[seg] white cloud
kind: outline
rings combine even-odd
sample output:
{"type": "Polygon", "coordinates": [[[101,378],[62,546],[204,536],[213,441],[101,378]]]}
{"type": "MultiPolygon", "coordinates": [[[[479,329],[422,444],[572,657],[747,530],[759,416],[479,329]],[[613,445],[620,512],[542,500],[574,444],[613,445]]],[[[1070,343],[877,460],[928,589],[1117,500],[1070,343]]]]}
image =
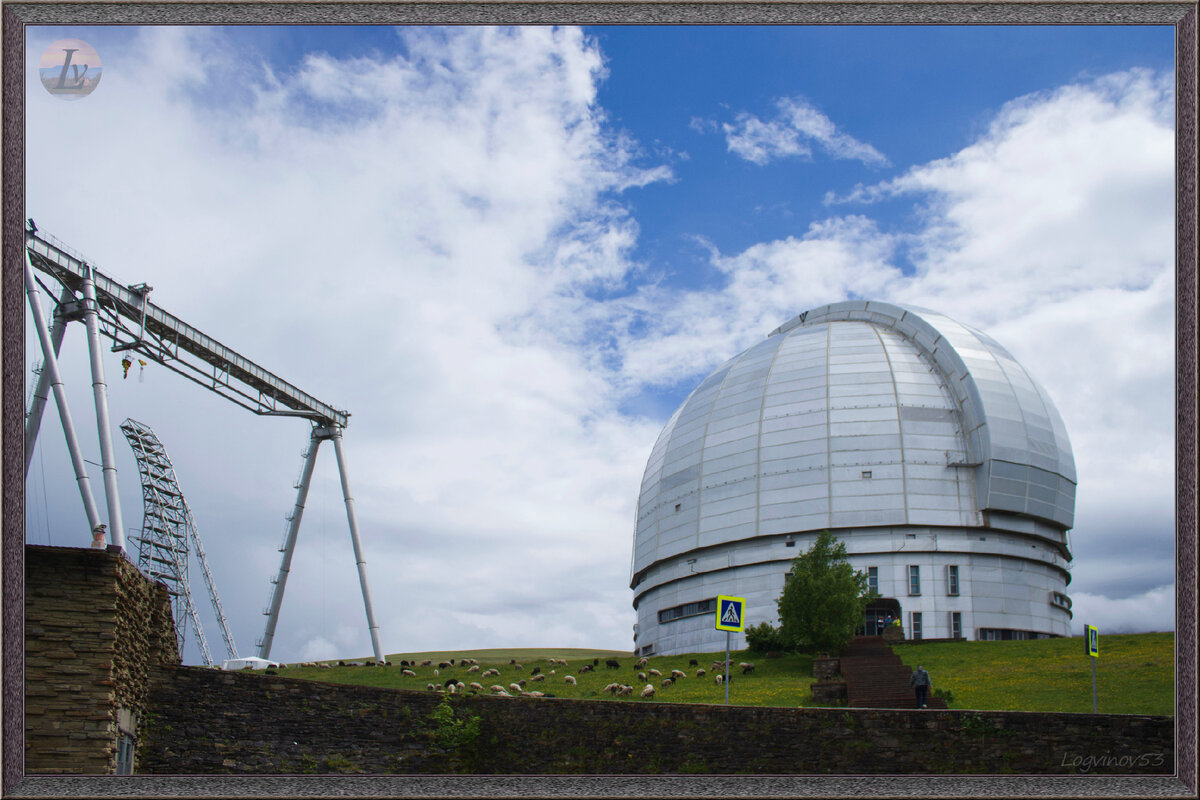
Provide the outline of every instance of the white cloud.
{"type": "Polygon", "coordinates": [[[1175,584],[1156,587],[1132,597],[1114,598],[1083,592],[1072,592],[1073,617],[1076,622],[1073,634],[1081,634],[1083,625],[1088,624],[1099,628],[1102,634],[1139,633],[1175,630],[1175,584]]]}
{"type": "MultiPolygon", "coordinates": [[[[777,114],[773,119],[765,122],[749,112],[738,112],[733,123],[722,123],[720,128],[725,133],[728,151],[761,166],[775,159],[789,157],[810,158],[812,154],[811,142],[815,142],[833,158],[858,160],[870,165],[883,166],[889,161],[875,148],[840,131],[828,117],[802,98],[784,98],[776,101],[777,114]]],[[[708,127],[703,120],[693,119],[691,128],[702,132],[708,127]]]]}

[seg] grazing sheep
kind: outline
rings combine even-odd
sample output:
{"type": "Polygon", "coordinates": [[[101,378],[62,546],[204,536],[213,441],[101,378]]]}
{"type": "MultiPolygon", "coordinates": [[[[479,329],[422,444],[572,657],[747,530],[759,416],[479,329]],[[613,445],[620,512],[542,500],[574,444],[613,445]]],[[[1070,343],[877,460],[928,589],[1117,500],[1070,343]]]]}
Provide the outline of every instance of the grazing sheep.
{"type": "Polygon", "coordinates": [[[647,676],[645,672],[640,672],[636,675],[639,682],[643,682],[647,680],[647,676]]]}
{"type": "Polygon", "coordinates": [[[662,687],[666,688],[673,684],[673,680],[670,678],[664,678],[661,683],[662,687]]]}
{"type": "Polygon", "coordinates": [[[556,674],[556,670],[552,669],[551,669],[548,674],[551,675],[552,675],[556,674]]]}
{"type": "Polygon", "coordinates": [[[471,665],[467,670],[468,673],[478,672],[482,669],[477,665],[471,665]]]}
{"type": "Polygon", "coordinates": [[[477,682],[470,682],[469,687],[473,690],[478,691],[482,691],[483,688],[482,685],[477,682]]]}
{"type": "Polygon", "coordinates": [[[317,664],[318,668],[325,669],[330,669],[332,668],[330,664],[323,663],[318,665],[317,664]]]}
{"type": "Polygon", "coordinates": [[[633,691],[633,686],[622,685],[616,693],[617,696],[627,696],[632,695],[633,691]]]}
{"type": "Polygon", "coordinates": [[[446,687],[447,691],[451,694],[457,694],[457,685],[453,683],[446,687]]]}
{"type": "Polygon", "coordinates": [[[698,666],[698,663],[696,659],[690,659],[689,662],[689,666],[698,666]]]}
{"type": "Polygon", "coordinates": [[[656,669],[652,668],[648,670],[648,674],[653,677],[661,677],[661,672],[656,669]]]}
{"type": "Polygon", "coordinates": [[[711,671],[716,672],[721,671],[724,666],[724,662],[718,661],[713,661],[710,667],[711,671]]]}
{"type": "Polygon", "coordinates": [[[438,663],[438,669],[447,669],[453,665],[449,662],[443,661],[438,663]]]}
{"type": "Polygon", "coordinates": [[[738,665],[742,670],[743,675],[753,672],[755,668],[755,664],[750,662],[742,662],[738,665]]]}
{"type": "Polygon", "coordinates": [[[514,696],[502,689],[499,691],[493,692],[493,696],[502,697],[510,697],[514,696]]]}
{"type": "Polygon", "coordinates": [[[642,698],[650,698],[654,696],[655,692],[655,688],[651,684],[647,684],[645,688],[642,690],[641,695],[642,698]]]}
{"type": "Polygon", "coordinates": [[[706,671],[702,668],[696,670],[696,677],[699,678],[703,677],[706,675],[706,671]]]}
{"type": "Polygon", "coordinates": [[[535,682],[539,681],[543,681],[546,679],[546,675],[539,674],[534,676],[530,679],[535,682]]]}
{"type": "Polygon", "coordinates": [[[522,686],[516,683],[511,683],[508,688],[510,690],[515,693],[519,693],[523,690],[522,686]]]}
{"type": "Polygon", "coordinates": [[[640,669],[644,667],[648,664],[649,658],[647,657],[642,657],[635,662],[635,668],[640,669]]]}
{"type": "Polygon", "coordinates": [[[672,670],[670,678],[675,679],[686,678],[686,673],[680,670],[672,670]]]}
{"type": "Polygon", "coordinates": [[[527,684],[527,683],[526,679],[519,679],[517,683],[522,687],[522,690],[527,684]]]}
{"type": "Polygon", "coordinates": [[[621,684],[615,682],[607,685],[602,691],[613,694],[620,690],[621,684]]]}
{"type": "Polygon", "coordinates": [[[434,691],[436,687],[434,683],[430,683],[428,684],[427,685],[427,690],[430,691],[434,691]]]}
{"type": "Polygon", "coordinates": [[[416,673],[414,671],[407,669],[402,669],[401,674],[406,677],[416,677],[416,673]]]}
{"type": "Polygon", "coordinates": [[[498,685],[493,685],[489,687],[491,692],[495,694],[496,693],[502,693],[506,692],[505,687],[498,685]]]}
{"type": "Polygon", "coordinates": [[[499,670],[494,668],[490,668],[482,673],[480,677],[488,677],[494,675],[500,675],[499,670]]]}
{"type": "Polygon", "coordinates": [[[589,672],[594,670],[594,665],[583,665],[580,670],[580,673],[589,672]]]}
{"type": "Polygon", "coordinates": [[[537,691],[528,692],[529,696],[540,698],[545,696],[543,692],[537,691]]]}
{"type": "Polygon", "coordinates": [[[443,685],[447,687],[454,685],[459,682],[454,678],[450,678],[445,681],[443,685]]]}
{"type": "Polygon", "coordinates": [[[439,669],[435,668],[434,670],[433,668],[433,676],[438,678],[439,674],[439,669]]]}
{"type": "Polygon", "coordinates": [[[594,657],[593,662],[593,667],[599,666],[599,659],[594,657]]]}
{"type": "Polygon", "coordinates": [[[564,683],[568,685],[573,685],[571,686],[577,685],[576,677],[567,674],[564,678],[564,683]]]}
{"type": "Polygon", "coordinates": [[[433,663],[431,659],[427,659],[420,662],[420,666],[424,667],[429,666],[433,663]]]}
{"type": "Polygon", "coordinates": [[[513,665],[515,669],[515,670],[519,671],[523,669],[523,668],[522,664],[514,662],[513,665]]]}
{"type": "Polygon", "coordinates": [[[620,665],[618,661],[613,659],[608,659],[605,664],[607,669],[619,669],[620,665]]]}
{"type": "Polygon", "coordinates": [[[531,670],[531,675],[537,675],[541,672],[541,668],[536,666],[531,670]]]}
{"type": "Polygon", "coordinates": [[[715,683],[719,686],[723,684],[724,678],[725,676],[722,674],[718,674],[715,679],[715,683]]]}

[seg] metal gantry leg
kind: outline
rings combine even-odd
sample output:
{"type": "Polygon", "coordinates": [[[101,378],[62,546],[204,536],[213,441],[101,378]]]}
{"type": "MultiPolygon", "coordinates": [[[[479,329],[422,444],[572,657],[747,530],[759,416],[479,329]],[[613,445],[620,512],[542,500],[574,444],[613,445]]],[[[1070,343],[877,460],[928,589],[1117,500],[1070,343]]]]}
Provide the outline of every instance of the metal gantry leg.
{"type": "MultiPolygon", "coordinates": [[[[47,399],[50,391],[51,373],[43,366],[34,392],[26,422],[25,439],[25,472],[27,478],[40,428],[40,424],[47,399]]],[[[68,321],[65,317],[58,319],[50,329],[50,341],[55,359],[59,356],[68,321]]],[[[60,305],[73,299],[73,293],[65,288],[62,297],[59,301],[60,305]]],[[[36,284],[29,284],[32,274],[27,274],[27,286],[31,286],[32,298],[38,295],[36,284]]]]}
{"type": "Polygon", "coordinates": [[[358,532],[353,499],[350,490],[348,477],[343,453],[341,432],[340,428],[334,427],[332,436],[340,477],[352,542],[358,571],[370,636],[376,663],[383,663],[385,659],[380,645],[378,626],[375,619],[370,595],[365,561],[358,532]]]}
{"type": "Polygon", "coordinates": [[[297,487],[297,496],[283,548],[283,554],[278,575],[275,581],[269,607],[266,613],[268,617],[264,634],[259,644],[258,657],[265,659],[269,658],[285,588],[297,539],[298,531],[302,517],[321,439],[318,434],[319,428],[313,429],[303,467],[302,475],[297,487]]]}
{"type": "Polygon", "coordinates": [[[55,397],[66,441],[91,532],[95,533],[101,526],[100,515],[93,496],[71,417],[52,342],[38,297],[38,293],[30,265],[27,258],[25,268],[27,294],[34,324],[37,330],[44,356],[43,377],[47,377],[55,397]]]}
{"type": "Polygon", "coordinates": [[[88,334],[95,405],[110,529],[113,544],[125,550],[125,541],[117,483],[116,470],[107,402],[107,394],[102,361],[98,320],[98,304],[90,267],[88,267],[82,286],[85,302],[85,312],[84,319],[88,334]]]}

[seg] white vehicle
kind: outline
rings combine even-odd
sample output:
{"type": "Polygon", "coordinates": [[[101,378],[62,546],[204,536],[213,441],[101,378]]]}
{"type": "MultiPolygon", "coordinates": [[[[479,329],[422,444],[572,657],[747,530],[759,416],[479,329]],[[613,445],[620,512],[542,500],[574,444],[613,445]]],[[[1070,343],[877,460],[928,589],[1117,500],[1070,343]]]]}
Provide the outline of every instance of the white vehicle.
{"type": "Polygon", "coordinates": [[[244,657],[224,661],[222,665],[223,670],[260,669],[265,669],[271,667],[278,668],[280,663],[256,657],[244,657]]]}

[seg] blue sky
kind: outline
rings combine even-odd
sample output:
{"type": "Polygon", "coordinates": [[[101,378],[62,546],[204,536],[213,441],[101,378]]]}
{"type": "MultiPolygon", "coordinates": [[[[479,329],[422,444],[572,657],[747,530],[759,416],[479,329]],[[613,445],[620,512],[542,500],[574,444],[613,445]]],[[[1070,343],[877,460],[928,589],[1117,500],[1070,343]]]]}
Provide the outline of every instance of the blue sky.
{"type": "MultiPolygon", "coordinates": [[[[931,307],[994,335],[1046,386],[1068,425],[1080,474],[1072,596],[1079,611],[1108,630],[1173,628],[1173,30],[1168,27],[656,27],[419,29],[342,27],[30,28],[26,49],[32,65],[55,39],[82,38],[98,49],[105,76],[93,94],[69,104],[46,93],[31,68],[27,90],[27,210],[40,227],[85,253],[119,281],[154,285],[153,301],[319,398],[353,413],[345,442],[385,651],[510,646],[631,647],[629,562],[638,485],[655,437],[676,406],[711,370],[802,310],[856,296],[931,307]],[[63,161],[87,129],[87,158],[63,161]]],[[[308,430],[299,420],[259,419],[151,365],[142,381],[121,381],[109,360],[114,423],[127,416],[152,425],[175,460],[242,650],[252,650],[308,430]]],[[[290,660],[369,653],[332,456],[322,454],[273,655],[290,660]]],[[[81,516],[54,411],[49,412],[27,489],[27,540],[60,544],[81,516]]],[[[81,333],[63,351],[75,418],[88,420],[90,394],[81,333]]],[[[125,527],[140,527],[141,505],[132,458],[118,441],[125,527]]],[[[29,367],[39,360],[34,336],[26,336],[29,367]]]]}

